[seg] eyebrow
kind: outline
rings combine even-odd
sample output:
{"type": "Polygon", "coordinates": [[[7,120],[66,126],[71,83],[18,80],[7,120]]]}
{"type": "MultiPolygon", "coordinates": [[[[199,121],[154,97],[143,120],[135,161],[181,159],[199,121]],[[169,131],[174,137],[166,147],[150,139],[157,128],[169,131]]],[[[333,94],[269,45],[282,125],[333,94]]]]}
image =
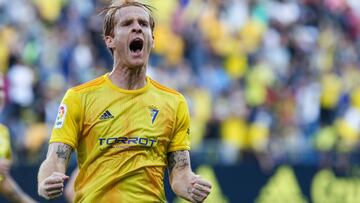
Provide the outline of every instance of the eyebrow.
{"type": "Polygon", "coordinates": [[[136,20],[143,22],[148,22],[150,21],[142,17],[128,17],[130,18],[126,18],[119,21],[122,23],[123,22],[130,22],[136,20]]]}
{"type": "Polygon", "coordinates": [[[142,18],[139,18],[138,21],[142,23],[146,23],[149,24],[149,20],[146,20],[142,18]]]}

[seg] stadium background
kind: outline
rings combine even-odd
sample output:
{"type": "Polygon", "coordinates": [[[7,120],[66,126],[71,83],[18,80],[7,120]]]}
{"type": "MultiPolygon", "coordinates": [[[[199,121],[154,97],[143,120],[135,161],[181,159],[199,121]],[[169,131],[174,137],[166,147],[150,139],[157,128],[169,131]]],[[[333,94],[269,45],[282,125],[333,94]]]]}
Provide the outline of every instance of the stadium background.
{"type": "MultiPolygon", "coordinates": [[[[187,99],[192,117],[191,128],[193,169],[214,182],[214,190],[207,202],[358,202],[360,198],[360,141],[360,1],[355,0],[153,0],[149,3],[158,8],[153,12],[156,19],[155,40],[156,44],[150,59],[149,76],[183,93],[187,99]]],[[[43,202],[36,194],[36,176],[39,165],[46,155],[47,143],[60,101],[66,89],[96,77],[110,70],[112,66],[111,57],[102,40],[102,16],[98,12],[110,1],[104,0],[0,0],[0,71],[6,75],[6,88],[7,104],[0,118],[11,130],[14,164],[11,173],[23,189],[36,199],[43,202]]],[[[166,189],[169,202],[176,201],[166,182],[166,189]]],[[[69,172],[77,165],[73,157],[69,172]]],[[[51,202],[65,202],[61,199],[51,202]]]]}

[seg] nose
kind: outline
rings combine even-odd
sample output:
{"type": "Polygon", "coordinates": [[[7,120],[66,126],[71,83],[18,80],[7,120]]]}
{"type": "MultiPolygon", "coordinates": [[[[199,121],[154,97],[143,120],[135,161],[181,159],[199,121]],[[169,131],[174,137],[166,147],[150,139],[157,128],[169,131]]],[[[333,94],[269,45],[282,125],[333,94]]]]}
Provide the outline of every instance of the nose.
{"type": "Polygon", "coordinates": [[[136,33],[139,34],[137,33],[142,33],[142,29],[140,24],[137,22],[135,23],[134,24],[134,25],[132,29],[132,32],[136,33]]]}

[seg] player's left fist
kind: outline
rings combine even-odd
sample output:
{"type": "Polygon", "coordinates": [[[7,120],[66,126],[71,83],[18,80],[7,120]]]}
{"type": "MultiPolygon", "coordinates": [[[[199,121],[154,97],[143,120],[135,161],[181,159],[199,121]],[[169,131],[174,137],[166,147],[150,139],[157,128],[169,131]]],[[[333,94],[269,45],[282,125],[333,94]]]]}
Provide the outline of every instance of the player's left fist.
{"type": "Polygon", "coordinates": [[[192,187],[188,188],[188,193],[189,193],[192,200],[192,202],[199,203],[199,202],[203,202],[207,197],[210,194],[212,186],[210,182],[197,175],[196,175],[191,182],[192,187]]]}

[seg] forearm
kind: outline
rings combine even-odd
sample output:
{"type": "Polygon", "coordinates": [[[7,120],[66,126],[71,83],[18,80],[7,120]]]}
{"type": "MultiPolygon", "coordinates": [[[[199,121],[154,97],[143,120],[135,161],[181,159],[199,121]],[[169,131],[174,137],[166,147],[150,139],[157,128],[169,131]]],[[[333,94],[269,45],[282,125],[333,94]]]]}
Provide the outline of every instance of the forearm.
{"type": "Polygon", "coordinates": [[[191,170],[189,155],[188,151],[176,151],[178,152],[169,153],[168,156],[168,165],[170,177],[170,182],[172,189],[176,195],[185,199],[189,201],[191,201],[190,193],[189,192],[191,189],[191,182],[194,175],[194,174],[191,170]]]}
{"type": "Polygon", "coordinates": [[[41,165],[39,169],[38,178],[38,182],[40,182],[51,175],[54,172],[58,172],[64,174],[65,174],[68,164],[72,150],[68,145],[61,143],[54,143],[49,146],[49,148],[48,153],[46,158],[41,165]]]}
{"type": "Polygon", "coordinates": [[[25,203],[23,202],[30,203],[35,203],[35,202],[32,198],[22,191],[22,190],[12,178],[13,177],[7,176],[6,176],[4,180],[1,182],[0,187],[0,193],[2,193],[10,202],[19,203],[25,203]]]}
{"type": "Polygon", "coordinates": [[[52,143],[49,147],[47,157],[41,165],[39,169],[38,176],[38,191],[39,195],[47,199],[52,199],[61,196],[63,192],[64,185],[64,181],[69,178],[65,174],[68,164],[72,150],[71,146],[63,143],[52,143]]]}
{"type": "Polygon", "coordinates": [[[66,170],[66,168],[62,165],[57,164],[55,161],[48,158],[44,160],[39,169],[38,176],[38,181],[39,183],[43,181],[46,178],[50,176],[53,172],[57,172],[65,174],[66,170]]]}
{"type": "Polygon", "coordinates": [[[72,149],[70,146],[63,143],[53,143],[51,144],[50,144],[46,158],[39,168],[38,179],[38,183],[42,182],[45,178],[49,177],[53,172],[58,172],[64,174],[65,174],[72,151],[72,149]]]}
{"type": "Polygon", "coordinates": [[[17,198],[16,189],[9,183],[11,183],[10,176],[4,176],[3,179],[4,177],[3,181],[0,182],[0,194],[1,194],[6,198],[12,202],[18,202],[16,198],[17,198]]]}

